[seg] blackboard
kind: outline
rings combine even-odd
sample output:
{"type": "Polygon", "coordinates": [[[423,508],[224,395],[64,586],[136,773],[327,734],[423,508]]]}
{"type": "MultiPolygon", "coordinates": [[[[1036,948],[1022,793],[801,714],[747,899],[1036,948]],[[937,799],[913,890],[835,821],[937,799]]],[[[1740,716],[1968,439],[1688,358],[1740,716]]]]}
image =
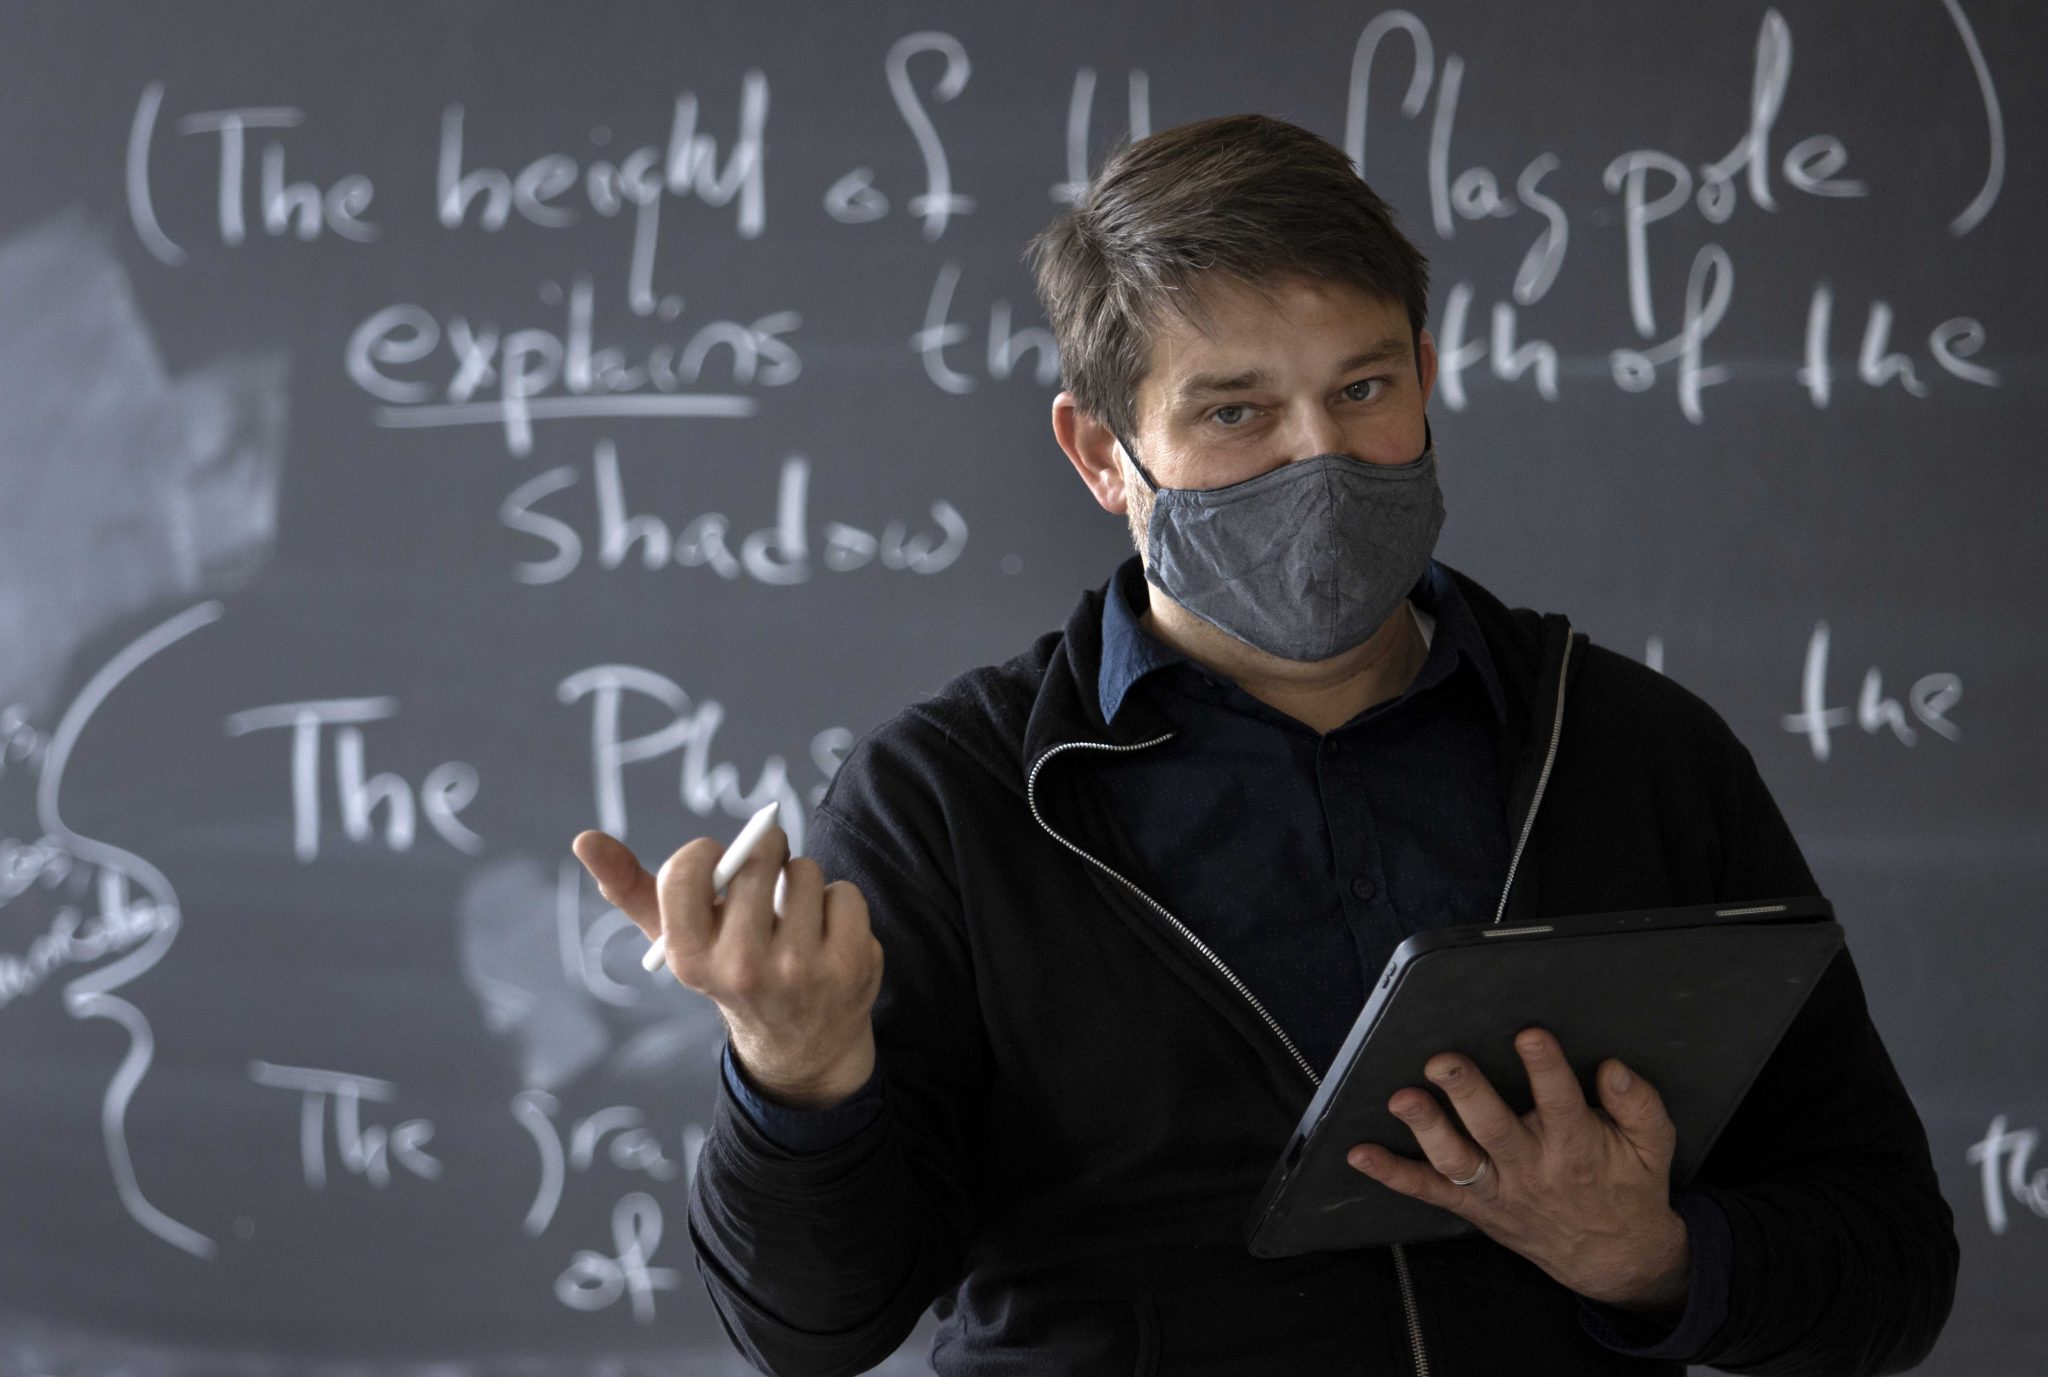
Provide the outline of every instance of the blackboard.
{"type": "MultiPolygon", "coordinates": [[[[691,1261],[680,1208],[716,1088],[716,1011],[638,971],[636,942],[569,857],[575,831],[603,825],[653,860],[778,798],[799,853],[804,813],[856,737],[959,672],[1023,650],[1131,550],[1051,440],[1057,362],[1020,251],[1120,140],[1201,117],[1257,109],[1345,146],[1430,259],[1441,374],[1431,409],[1449,516],[1437,553],[1515,604],[1556,611],[1705,696],[1751,748],[1850,935],[1877,1022],[1926,1123],[1965,1247],[1959,1301],[1928,1372],[2017,1371],[2047,1346],[2048,1193],[2031,1155],[2048,1110],[2040,1018],[2048,848],[2043,430],[2044,11],[1986,0],[1912,3],[1140,6],[7,4],[0,78],[0,1078],[0,1371],[11,1373],[739,1372],[691,1261]]],[[[888,1368],[922,1366],[922,1330],[888,1368]]]]}

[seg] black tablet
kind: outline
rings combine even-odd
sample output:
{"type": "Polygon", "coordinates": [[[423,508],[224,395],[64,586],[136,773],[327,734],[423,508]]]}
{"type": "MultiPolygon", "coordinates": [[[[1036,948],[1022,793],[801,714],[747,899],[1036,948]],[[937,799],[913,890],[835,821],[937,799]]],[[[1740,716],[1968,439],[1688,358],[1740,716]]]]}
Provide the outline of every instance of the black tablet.
{"type": "Polygon", "coordinates": [[[1369,1141],[1411,1160],[1425,1160],[1411,1131],[1385,1107],[1397,1090],[1412,1085],[1431,1094],[1456,1125],[1457,1111],[1422,1071],[1427,1061],[1448,1050],[1471,1058],[1511,1110],[1525,1115],[1535,1104],[1514,1038],[1524,1027],[1539,1026],[1556,1036],[1593,1106],[1601,1104],[1592,1073],[1608,1057],[1623,1060],[1659,1092],[1678,1132],[1670,1179],[1675,1189],[1688,1183],[1845,938],[1827,899],[1812,897],[1582,915],[1518,924],[1464,924],[1410,936],[1396,950],[1249,1213],[1245,1236],[1252,1255],[1266,1257],[1459,1237],[1478,1232],[1458,1215],[1385,1186],[1347,1163],[1349,1148],[1369,1141]]]}

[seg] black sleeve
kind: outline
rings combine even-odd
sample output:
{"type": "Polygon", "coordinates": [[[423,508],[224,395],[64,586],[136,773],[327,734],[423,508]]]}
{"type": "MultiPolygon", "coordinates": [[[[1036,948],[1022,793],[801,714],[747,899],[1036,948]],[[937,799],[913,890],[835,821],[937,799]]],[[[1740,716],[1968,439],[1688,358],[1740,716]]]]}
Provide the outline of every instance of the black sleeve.
{"type": "Polygon", "coordinates": [[[762,1372],[780,1376],[861,1373],[896,1351],[936,1296],[956,1286],[976,1220],[967,1162],[988,1075],[986,1045],[957,904],[943,879],[900,841],[899,821],[857,828],[850,818],[821,804],[812,816],[806,847],[829,881],[845,879],[861,890],[884,953],[884,977],[873,1014],[883,1101],[879,1115],[851,1138],[821,1153],[795,1154],[777,1147],[722,1090],[692,1179],[688,1221],[699,1271],[734,1345],[762,1372]]]}
{"type": "MultiPolygon", "coordinates": [[[[1728,1321],[1692,1361],[1723,1371],[1746,1374],[1887,1374],[1909,1370],[1929,1354],[1952,1308],[1960,1250],[1950,1208],[1941,1193],[1923,1125],[1870,1016],[1855,964],[1846,946],[1835,957],[1703,1164],[1695,1186],[1713,1196],[1729,1216],[1734,1248],[1728,1321]]],[[[1720,835],[1720,902],[1819,893],[1807,863],[1746,748],[1729,734],[1729,760],[1714,802],[1720,835]]]]}
{"type": "Polygon", "coordinates": [[[738,1064],[729,1036],[720,1055],[724,1088],[743,1115],[777,1147],[796,1155],[816,1154],[844,1144],[869,1125],[881,1111],[882,1099],[879,1063],[859,1092],[840,1104],[824,1109],[799,1109],[779,1105],[763,1097],[738,1064]]]}

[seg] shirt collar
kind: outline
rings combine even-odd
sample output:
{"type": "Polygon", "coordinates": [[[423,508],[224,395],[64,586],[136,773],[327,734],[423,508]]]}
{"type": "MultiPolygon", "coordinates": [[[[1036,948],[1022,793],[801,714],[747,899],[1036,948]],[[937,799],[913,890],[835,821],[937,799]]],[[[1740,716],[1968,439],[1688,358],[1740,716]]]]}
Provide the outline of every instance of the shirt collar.
{"type": "Polygon", "coordinates": [[[1172,664],[1192,662],[1144,630],[1139,620],[1146,606],[1142,558],[1134,553],[1123,561],[1112,574],[1104,599],[1101,661],[1098,678],[1098,692],[1105,722],[1113,722],[1129,690],[1148,673],[1172,664]]]}
{"type": "Polygon", "coordinates": [[[1437,638],[1447,640],[1449,651],[1467,661],[1479,675],[1486,688],[1497,722],[1505,724],[1507,717],[1505,691],[1482,632],[1454,578],[1433,558],[1407,597],[1422,617],[1425,634],[1434,658],[1437,638]]]}
{"type": "MultiPolygon", "coordinates": [[[[1104,720],[1112,723],[1132,688],[1151,672],[1177,663],[1202,668],[1146,631],[1140,621],[1146,606],[1142,558],[1133,552],[1111,575],[1104,600],[1102,624],[1102,654],[1097,687],[1104,720]]],[[[1433,558],[1408,595],[1430,651],[1415,683],[1426,686],[1448,675],[1460,655],[1473,666],[1485,685],[1498,721],[1506,722],[1505,693],[1481,632],[1453,579],[1433,558]]]]}

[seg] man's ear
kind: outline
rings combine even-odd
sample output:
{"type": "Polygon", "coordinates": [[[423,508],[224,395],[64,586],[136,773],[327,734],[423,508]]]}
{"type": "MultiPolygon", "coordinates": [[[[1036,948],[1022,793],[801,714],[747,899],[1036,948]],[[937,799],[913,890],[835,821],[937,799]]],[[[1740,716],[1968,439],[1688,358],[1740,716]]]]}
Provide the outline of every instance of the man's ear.
{"type": "Polygon", "coordinates": [[[1125,469],[1118,455],[1118,442],[1108,427],[1079,407],[1069,392],[1061,391],[1052,402],[1052,424],[1056,439],[1097,502],[1105,511],[1121,515],[1127,513],[1128,499],[1125,469]]]}

